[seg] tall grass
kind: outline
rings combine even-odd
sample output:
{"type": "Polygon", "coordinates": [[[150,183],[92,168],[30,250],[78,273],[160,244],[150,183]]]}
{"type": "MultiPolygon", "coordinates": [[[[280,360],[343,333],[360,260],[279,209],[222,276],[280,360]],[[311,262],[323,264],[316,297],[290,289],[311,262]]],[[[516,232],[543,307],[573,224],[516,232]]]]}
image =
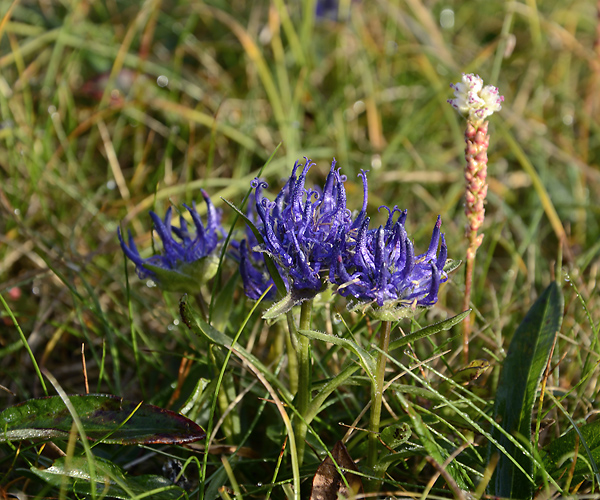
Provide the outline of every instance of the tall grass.
{"type": "MultiPolygon", "coordinates": [[[[426,248],[434,219],[441,213],[451,259],[463,260],[467,247],[462,197],[463,123],[446,102],[462,72],[476,72],[506,95],[503,109],[490,122],[489,187],[483,243],[478,252],[471,297],[474,314],[469,356],[488,360],[492,367],[465,389],[446,381],[464,367],[459,326],[404,347],[388,359],[382,425],[407,422],[413,430],[407,446],[393,458],[382,488],[390,496],[448,497],[465,489],[481,497],[489,474],[485,449],[500,368],[513,332],[544,288],[558,276],[565,296],[565,313],[544,389],[551,392],[536,409],[536,452],[572,427],[593,421],[598,409],[600,218],[600,59],[597,8],[591,1],[552,2],[518,1],[455,2],[341,1],[337,20],[314,17],[314,5],[288,2],[149,2],[0,2],[0,292],[6,303],[0,318],[0,407],[4,407],[46,394],[32,358],[69,394],[109,393],[179,411],[188,400],[187,415],[206,429],[211,421],[210,446],[97,446],[98,456],[125,468],[131,475],[160,474],[168,458],[178,457],[184,465],[191,497],[286,497],[302,483],[301,497],[307,498],[317,465],[342,437],[353,459],[364,464],[370,383],[360,369],[330,395],[325,408],[309,425],[306,460],[296,474],[284,445],[289,432],[281,412],[293,416],[283,322],[266,323],[239,287],[235,263],[226,256],[216,279],[204,292],[215,311],[210,322],[258,360],[230,355],[190,333],[179,314],[179,296],[138,280],[119,248],[116,227],[130,228],[147,257],[154,245],[148,213],[200,199],[201,187],[223,211],[224,226],[229,230],[236,215],[221,199],[240,205],[259,169],[272,186],[280,186],[296,159],[306,155],[318,164],[310,171],[315,184],[322,183],[334,155],[347,178],[346,189],[353,206],[361,207],[360,169],[369,169],[369,208],[378,224],[386,219],[381,204],[409,209],[407,228],[418,248],[426,248]],[[458,489],[437,466],[462,445],[458,489]],[[214,406],[210,390],[190,400],[202,378],[213,388],[222,371],[221,400],[214,406]],[[23,342],[12,314],[28,342],[23,342]],[[269,367],[269,380],[259,366],[269,367]],[[538,430],[550,418],[550,428],[538,430]]],[[[42,497],[60,494],[29,472],[31,466],[47,467],[60,452],[82,454],[59,442],[57,450],[34,441],[0,445],[0,489],[42,497]]],[[[380,323],[346,311],[343,300],[323,294],[314,302],[312,323],[328,334],[349,338],[366,347],[375,344],[380,323]]],[[[442,288],[436,307],[396,327],[406,333],[462,312],[463,272],[460,268],[442,288]]],[[[343,347],[312,341],[312,384],[316,391],[347,367],[354,354],[343,347]]],[[[538,497],[587,495],[600,487],[592,473],[575,482],[572,474],[552,479],[537,456],[538,497]]],[[[240,220],[234,237],[244,231],[240,220]]]]}

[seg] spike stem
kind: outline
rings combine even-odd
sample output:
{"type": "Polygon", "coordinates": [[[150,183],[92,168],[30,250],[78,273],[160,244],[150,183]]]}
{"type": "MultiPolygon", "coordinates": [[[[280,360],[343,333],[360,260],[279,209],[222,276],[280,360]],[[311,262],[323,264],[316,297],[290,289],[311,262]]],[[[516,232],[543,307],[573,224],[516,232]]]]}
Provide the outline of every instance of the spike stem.
{"type": "MultiPolygon", "coordinates": [[[[466,164],[464,173],[466,186],[465,199],[465,213],[468,221],[466,229],[468,243],[465,278],[465,292],[463,304],[463,310],[469,309],[471,298],[474,265],[477,250],[483,239],[483,234],[478,235],[478,231],[484,220],[485,214],[484,205],[488,189],[487,180],[487,152],[489,144],[488,121],[474,120],[470,119],[467,123],[467,127],[465,131],[465,156],[466,164]]],[[[468,363],[468,351],[470,335],[472,330],[471,318],[469,314],[463,324],[463,352],[464,362],[468,363]]]]}

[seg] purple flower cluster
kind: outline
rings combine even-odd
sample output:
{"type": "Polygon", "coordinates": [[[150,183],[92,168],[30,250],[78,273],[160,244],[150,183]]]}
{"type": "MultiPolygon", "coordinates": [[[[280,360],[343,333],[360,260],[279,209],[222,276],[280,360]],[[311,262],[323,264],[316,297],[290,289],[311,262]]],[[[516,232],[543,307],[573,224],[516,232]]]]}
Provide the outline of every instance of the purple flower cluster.
{"type": "Polygon", "coordinates": [[[143,259],[138,250],[131,232],[128,231],[128,246],[118,229],[118,236],[124,253],[136,266],[137,275],[141,278],[151,278],[157,281],[163,289],[175,291],[195,291],[204,283],[213,276],[216,269],[214,252],[223,233],[220,221],[220,212],[215,208],[206,192],[202,189],[202,194],[207,207],[207,223],[205,227],[197,211],[195,201],[192,207],[183,205],[188,210],[195,228],[195,234],[191,233],[187,222],[184,217],[180,215],[180,223],[178,227],[171,225],[172,215],[172,207],[168,208],[163,222],[155,212],[149,212],[154,224],[154,228],[163,243],[163,253],[143,259]]]}
{"type": "MultiPolygon", "coordinates": [[[[306,158],[304,164],[296,162],[288,180],[272,202],[262,192],[269,185],[257,178],[250,183],[254,190],[247,216],[246,238],[233,244],[246,295],[256,301],[269,289],[266,299],[275,299],[275,283],[286,288],[287,296],[271,313],[274,317],[302,301],[311,299],[330,284],[336,285],[338,294],[348,298],[351,306],[369,308],[376,316],[378,310],[391,317],[401,315],[398,311],[430,306],[436,303],[440,284],[448,279],[445,270],[447,251],[444,235],[440,234],[441,218],[436,221],[428,251],[417,256],[405,228],[406,210],[384,207],[388,212],[387,223],[375,229],[369,227],[371,221],[367,214],[368,188],[366,170],[359,173],[363,183],[363,205],[354,217],[348,207],[344,184],[346,179],[337,168],[334,159],[323,187],[306,188],[307,173],[314,164],[306,158]],[[270,258],[282,280],[274,280],[268,270],[266,255],[270,258]]],[[[193,235],[183,215],[178,227],[171,224],[172,208],[167,210],[164,220],[150,212],[154,227],[163,244],[162,254],[142,259],[130,232],[127,244],[118,230],[118,235],[124,254],[134,262],[140,278],[153,278],[164,290],[195,293],[216,273],[218,260],[215,250],[223,233],[218,212],[206,193],[202,191],[207,208],[207,222],[205,227],[194,204],[192,208],[186,206],[195,228],[193,235]]]]}
{"type": "Polygon", "coordinates": [[[447,250],[444,235],[441,235],[441,248],[439,252],[441,217],[436,221],[428,251],[416,257],[413,246],[404,227],[407,211],[401,211],[396,207],[392,210],[385,206],[389,213],[387,224],[376,229],[368,229],[370,218],[365,219],[355,237],[351,237],[353,252],[343,251],[343,247],[349,243],[342,239],[338,247],[336,263],[330,270],[330,280],[338,285],[338,293],[343,296],[350,296],[358,302],[367,303],[375,303],[380,307],[392,305],[395,307],[430,306],[436,302],[440,283],[446,281],[447,277],[443,270],[447,257],[447,250]],[[394,213],[400,214],[394,223],[394,213]]]}
{"type": "Polygon", "coordinates": [[[296,162],[291,175],[284,187],[272,202],[262,195],[262,190],[269,185],[256,178],[252,184],[255,190],[256,210],[261,222],[259,226],[264,242],[262,250],[271,256],[286,273],[292,289],[305,291],[315,294],[322,290],[333,256],[333,251],[341,230],[349,226],[351,221],[351,214],[346,207],[346,195],[343,183],[345,179],[335,168],[334,159],[323,189],[311,189],[305,187],[307,173],[313,164],[306,158],[300,174],[296,176],[301,163],[296,162]]]}
{"type": "MultiPolygon", "coordinates": [[[[261,194],[267,184],[256,178],[252,183],[255,193],[255,206],[259,221],[257,227],[264,242],[254,247],[270,256],[287,279],[286,285],[297,303],[311,298],[326,287],[328,281],[335,284],[340,295],[350,298],[352,303],[388,308],[430,306],[436,302],[440,284],[448,279],[443,269],[447,258],[447,250],[444,238],[440,233],[441,219],[437,219],[428,251],[417,256],[404,226],[408,212],[384,207],[390,212],[386,224],[376,229],[369,229],[370,219],[366,214],[368,190],[366,172],[361,171],[364,195],[362,208],[354,218],[346,205],[345,179],[335,167],[334,160],[323,188],[306,188],[306,175],[313,164],[306,158],[301,173],[297,175],[301,165],[297,161],[288,180],[273,202],[261,194]]],[[[260,263],[247,258],[240,266],[248,296],[256,298],[267,284],[266,274],[259,270],[260,263]]]]}
{"type": "MultiPolygon", "coordinates": [[[[245,238],[239,242],[231,241],[234,248],[233,256],[239,263],[239,268],[243,283],[245,294],[253,300],[257,300],[267,291],[265,299],[273,301],[276,297],[277,290],[273,279],[269,273],[264,258],[264,253],[256,250],[259,246],[259,242],[250,227],[246,224],[245,238]]],[[[251,194],[247,211],[246,216],[250,223],[256,224],[255,195],[251,194]]],[[[280,272],[284,280],[284,284],[287,288],[287,280],[284,274],[280,272]]]]}

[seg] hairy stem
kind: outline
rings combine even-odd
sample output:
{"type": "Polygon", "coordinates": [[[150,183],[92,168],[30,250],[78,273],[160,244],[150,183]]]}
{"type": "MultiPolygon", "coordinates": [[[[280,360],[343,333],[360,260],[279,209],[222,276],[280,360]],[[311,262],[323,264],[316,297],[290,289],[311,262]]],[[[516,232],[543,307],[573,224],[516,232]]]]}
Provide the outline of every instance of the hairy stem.
{"type": "MultiPolygon", "coordinates": [[[[371,391],[371,402],[368,441],[367,464],[370,470],[374,470],[378,459],[379,433],[385,376],[385,371],[387,359],[387,354],[390,342],[391,322],[384,321],[381,326],[379,344],[380,350],[377,357],[376,372],[375,382],[372,386],[371,391]]],[[[378,488],[378,481],[374,484],[369,486],[372,491],[378,488]]]]}
{"type": "MultiPolygon", "coordinates": [[[[307,431],[307,425],[304,419],[307,415],[310,401],[311,385],[311,370],[310,339],[302,335],[298,335],[297,351],[298,369],[298,390],[296,398],[296,407],[302,418],[298,418],[294,426],[296,443],[299,463],[302,464],[303,460],[305,445],[305,439],[307,431]]],[[[300,330],[310,330],[312,306],[312,301],[309,300],[302,303],[299,327],[300,330]]]]}
{"type": "Polygon", "coordinates": [[[288,333],[286,336],[286,347],[288,354],[288,356],[289,389],[292,394],[296,394],[298,390],[298,361],[296,339],[297,335],[294,324],[293,315],[290,310],[287,314],[288,333]]]}

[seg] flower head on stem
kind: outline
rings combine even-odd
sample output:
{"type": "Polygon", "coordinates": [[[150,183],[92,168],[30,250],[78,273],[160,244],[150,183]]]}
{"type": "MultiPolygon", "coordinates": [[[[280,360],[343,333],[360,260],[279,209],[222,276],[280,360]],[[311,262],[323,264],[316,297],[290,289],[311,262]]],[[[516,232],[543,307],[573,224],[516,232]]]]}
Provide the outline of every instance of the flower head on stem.
{"type": "Polygon", "coordinates": [[[163,253],[146,258],[142,258],[138,250],[131,232],[128,232],[128,245],[124,240],[119,228],[117,232],[123,252],[136,266],[137,275],[142,279],[150,278],[156,281],[163,290],[170,291],[198,293],[201,286],[214,276],[217,267],[218,257],[215,251],[222,236],[223,232],[220,222],[220,212],[215,208],[207,194],[202,189],[202,194],[207,207],[207,222],[205,227],[194,202],[191,207],[184,205],[189,213],[195,228],[195,234],[191,233],[187,220],[181,214],[179,227],[172,225],[172,207],[168,208],[163,221],[155,212],[150,212],[155,230],[162,242],[163,253]]]}
{"type": "MultiPolygon", "coordinates": [[[[472,281],[472,276],[476,252],[483,239],[483,234],[477,234],[485,218],[485,201],[487,194],[487,152],[489,144],[488,125],[487,117],[500,110],[504,97],[500,95],[498,89],[492,85],[483,86],[483,81],[479,76],[472,74],[463,74],[461,82],[450,85],[454,90],[455,98],[448,101],[459,113],[467,117],[467,126],[465,132],[465,156],[466,164],[464,173],[465,181],[465,212],[467,220],[466,232],[469,244],[467,251],[465,285],[465,293],[463,305],[463,310],[469,309],[472,281]]],[[[464,361],[468,363],[468,345],[471,326],[470,317],[466,317],[464,324],[464,334],[463,347],[464,361]]]]}
{"type": "Polygon", "coordinates": [[[251,183],[255,191],[255,205],[260,221],[257,227],[265,242],[256,248],[270,255],[286,276],[293,300],[289,303],[293,305],[312,298],[324,288],[336,245],[340,232],[350,227],[351,215],[346,206],[345,178],[336,168],[334,159],[323,188],[305,188],[307,172],[314,164],[306,158],[304,165],[298,162],[294,165],[291,175],[273,202],[268,199],[262,194],[263,188],[268,187],[264,181],[256,179],[251,183]]]}
{"type": "MultiPolygon", "coordinates": [[[[330,270],[330,280],[338,285],[338,294],[350,298],[351,309],[364,308],[373,315],[381,319],[390,320],[413,315],[417,307],[429,307],[436,303],[440,284],[448,279],[444,269],[447,258],[447,250],[444,235],[440,233],[441,221],[439,216],[434,228],[428,251],[416,256],[413,245],[404,226],[407,216],[407,210],[400,210],[396,205],[393,209],[383,206],[388,212],[388,221],[377,229],[369,229],[370,218],[362,216],[362,211],[357,217],[358,227],[348,232],[347,237],[339,237],[334,252],[335,259],[330,270]]],[[[366,187],[366,173],[362,172],[363,181],[366,187]]]]}

